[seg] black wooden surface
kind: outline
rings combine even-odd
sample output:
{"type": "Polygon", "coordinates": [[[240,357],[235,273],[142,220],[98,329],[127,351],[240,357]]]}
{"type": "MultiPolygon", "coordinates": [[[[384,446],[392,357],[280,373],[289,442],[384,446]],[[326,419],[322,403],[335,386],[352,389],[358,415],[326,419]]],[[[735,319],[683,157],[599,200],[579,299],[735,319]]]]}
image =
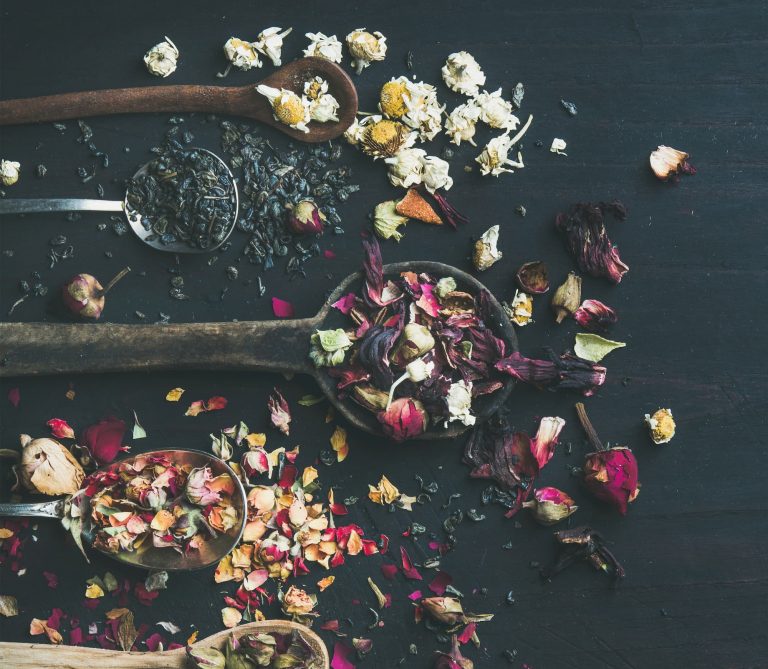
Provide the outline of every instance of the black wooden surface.
{"type": "MultiPolygon", "coordinates": [[[[586,405],[603,439],[635,448],[643,490],[625,519],[588,498],[566,467],[580,464],[584,446],[572,407],[577,397],[517,389],[510,404],[517,428],[532,431],[540,415],[562,415],[568,422],[561,439],[574,445],[570,457],[562,446],[540,480],[571,492],[581,507],[573,519],[602,529],[627,568],[627,581],[615,591],[601,575],[582,565],[543,585],[530,562],[547,562],[555,555],[551,533],[521,513],[518,526],[497,507],[482,508],[487,520],[460,526],[457,548],[443,560],[471,610],[497,614],[478,629],[483,647],[466,651],[479,667],[505,667],[502,650],[517,649],[516,667],[768,667],[764,434],[765,420],[766,144],[768,14],[764,0],[734,2],[727,0],[617,1],[352,3],[330,0],[320,3],[83,2],[3,2],[0,29],[1,94],[4,99],[94,88],[155,84],[140,61],[144,51],[167,34],[181,49],[180,68],[168,83],[214,83],[224,64],[220,46],[231,35],[253,38],[265,26],[294,26],[284,48],[284,61],[299,56],[308,30],[343,36],[360,25],[387,35],[389,55],[357,78],[362,110],[374,110],[378,85],[405,71],[406,52],[412,50],[416,76],[437,84],[450,109],[460,100],[439,83],[439,69],[447,54],[463,48],[475,55],[487,74],[489,91],[523,82],[527,89],[521,115],[535,114],[524,148],[526,169],[496,179],[462,171],[478,151],[462,146],[451,163],[455,185],[448,196],[472,221],[456,232],[411,223],[401,244],[383,243],[384,260],[433,259],[467,268],[470,240],[498,222],[505,260],[481,277],[499,297],[511,298],[515,268],[524,261],[544,259],[557,283],[574,266],[553,229],[554,215],[573,201],[620,198],[630,207],[630,218],[610,230],[631,270],[618,288],[586,277],[583,295],[604,300],[620,311],[615,336],[629,345],[607,358],[608,382],[586,405]],[[648,152],[662,142],[689,151],[700,174],[675,186],[657,182],[647,167],[648,152]],[[665,448],[650,445],[641,417],[661,405],[673,408],[679,435],[665,448]],[[555,135],[568,141],[567,159],[546,151],[555,135]],[[577,102],[579,114],[573,119],[558,105],[561,98],[577,102]],[[512,213],[518,203],[528,208],[525,219],[512,213]],[[511,588],[517,604],[503,602],[511,588]]],[[[293,301],[298,317],[314,315],[327,290],[360,263],[359,235],[374,204],[393,195],[381,166],[344,149],[362,187],[343,209],[347,235],[322,240],[338,257],[311,261],[308,280],[288,283],[280,267],[261,274],[268,293],[258,298],[255,266],[240,264],[240,279],[228,282],[224,267],[236,261],[243,238],[210,269],[204,257],[180,259],[190,302],[174,302],[167,295],[172,259],[95,227],[106,215],[87,215],[73,224],[56,215],[2,220],[2,248],[16,251],[0,260],[1,314],[18,298],[17,281],[38,269],[53,294],[69,275],[84,270],[106,280],[127,263],[135,270],[108,297],[105,320],[136,323],[135,309],[155,319],[162,310],[175,322],[271,318],[270,295],[293,301]],[[76,257],[47,269],[48,239],[63,232],[75,246],[76,257]]],[[[2,447],[16,447],[18,433],[46,434],[45,421],[56,415],[81,428],[111,413],[127,419],[135,409],[150,436],[132,450],[173,446],[208,448],[208,433],[243,418],[254,429],[266,429],[265,401],[278,381],[295,410],[290,439],[269,431],[268,446],[301,444],[300,465],[312,464],[333,430],[322,406],[299,408],[296,399],[315,390],[311,381],[266,375],[169,373],[2,381],[2,447]],[[219,394],[231,400],[225,412],[185,419],[184,402],[219,394]],[[188,389],[180,405],[164,402],[165,392],[176,385],[188,389]],[[22,399],[16,410],[4,399],[9,388],[19,385],[22,399]],[[72,403],[63,396],[71,382],[78,394],[72,403]]],[[[439,534],[446,494],[461,491],[461,508],[479,507],[483,482],[470,481],[460,460],[461,442],[396,446],[351,430],[349,460],[320,470],[323,484],[339,486],[335,497],[360,496],[384,473],[407,493],[415,491],[414,473],[441,484],[435,503],[409,514],[359,502],[348,517],[371,533],[383,531],[421,560],[425,545],[399,536],[413,519],[439,534]]],[[[82,186],[75,168],[92,163],[71,122],[61,135],[49,125],[1,129],[2,157],[22,162],[22,178],[8,196],[93,196],[98,182],[111,198],[167,128],[166,115],[93,119],[94,141],[111,154],[112,166],[82,186]],[[49,167],[46,179],[33,176],[40,161],[49,167]]],[[[22,613],[2,622],[2,640],[27,641],[29,619],[47,616],[56,605],[86,622],[102,620],[109,602],[93,612],[81,607],[86,577],[106,571],[137,577],[100,556],[87,566],[53,523],[41,522],[26,551],[27,575],[0,574],[2,592],[18,596],[22,613]],[[41,570],[58,572],[60,588],[47,589],[41,570]]],[[[382,580],[379,557],[349,559],[319,601],[322,618],[352,618],[354,635],[367,635],[368,574],[394,596],[366,667],[427,667],[436,644],[433,635],[414,623],[407,594],[422,583],[382,580]]],[[[168,620],[204,636],[220,628],[221,594],[234,588],[215,585],[210,571],[174,576],[152,608],[135,607],[138,624],[168,620]]],[[[572,343],[576,323],[554,326],[546,298],[536,300],[535,324],[519,331],[522,351],[535,356],[543,344],[561,350],[572,343]]],[[[22,303],[12,320],[57,319],[45,298],[22,303]]],[[[214,128],[188,116],[199,145],[217,150],[214,128]]],[[[256,81],[260,71],[230,74],[230,85],[256,81]]],[[[324,572],[300,580],[312,591],[324,572]]],[[[437,154],[445,141],[440,137],[429,149],[437,154]]],[[[264,130],[282,148],[285,141],[264,130]]]]}

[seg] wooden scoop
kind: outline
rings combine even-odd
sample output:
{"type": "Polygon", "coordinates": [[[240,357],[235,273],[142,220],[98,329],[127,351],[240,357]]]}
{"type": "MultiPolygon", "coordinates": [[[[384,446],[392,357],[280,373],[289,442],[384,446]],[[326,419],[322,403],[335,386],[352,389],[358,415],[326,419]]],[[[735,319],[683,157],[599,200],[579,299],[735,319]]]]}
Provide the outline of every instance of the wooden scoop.
{"type": "MultiPolygon", "coordinates": [[[[11,669],[76,669],[92,667],[106,667],[110,669],[188,669],[194,665],[187,657],[186,648],[157,652],[130,652],[61,645],[0,642],[0,667],[11,669]]],[[[316,633],[301,624],[284,620],[269,620],[244,624],[232,630],[223,630],[197,642],[194,646],[213,647],[222,650],[230,633],[234,632],[238,638],[245,634],[272,633],[289,634],[295,631],[301,634],[312,650],[314,660],[309,669],[329,669],[329,656],[324,643],[316,633]]]]}
{"type": "Polygon", "coordinates": [[[126,113],[165,112],[174,113],[199,112],[239,116],[256,120],[271,126],[295,139],[307,142],[322,142],[339,136],[352,124],[358,109],[357,92],[351,79],[341,67],[323,58],[305,57],[286,64],[261,81],[241,87],[182,85],[141,87],[70,93],[32,98],[0,101],[0,126],[126,113]],[[291,90],[301,96],[304,83],[317,75],[328,81],[329,91],[339,103],[338,122],[310,122],[308,134],[275,121],[269,101],[255,90],[258,84],[291,90]]]}
{"type": "MultiPolygon", "coordinates": [[[[317,330],[349,327],[349,319],[330,306],[342,296],[360,286],[362,274],[358,272],[345,278],[333,292],[316,316],[307,319],[252,322],[196,323],[160,325],[0,323],[0,377],[55,374],[193,369],[216,370],[289,372],[312,375],[331,404],[354,426],[374,434],[382,434],[374,414],[350,400],[342,401],[337,398],[336,381],[325,370],[315,368],[308,356],[311,335],[317,330]]],[[[428,261],[413,261],[383,266],[384,275],[397,277],[404,271],[425,272],[435,277],[454,277],[459,289],[475,294],[487,289],[474,277],[452,266],[428,261]]],[[[491,319],[486,324],[506,343],[508,353],[519,350],[515,332],[501,305],[489,292],[491,319]]],[[[490,395],[477,397],[473,402],[473,412],[481,422],[502,405],[513,388],[513,379],[508,377],[503,388],[490,395]]],[[[467,429],[461,422],[452,422],[446,429],[431,427],[417,439],[455,438],[467,429]]]]}

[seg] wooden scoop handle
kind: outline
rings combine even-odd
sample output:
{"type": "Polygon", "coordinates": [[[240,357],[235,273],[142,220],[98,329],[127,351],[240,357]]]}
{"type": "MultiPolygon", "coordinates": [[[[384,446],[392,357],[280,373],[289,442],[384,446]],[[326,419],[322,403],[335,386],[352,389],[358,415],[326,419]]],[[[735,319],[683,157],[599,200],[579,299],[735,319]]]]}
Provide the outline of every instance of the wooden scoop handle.
{"type": "Polygon", "coordinates": [[[308,357],[310,336],[321,322],[319,315],[310,319],[249,322],[195,323],[156,325],[13,323],[0,323],[0,377],[52,374],[199,369],[236,370],[312,373],[314,369],[308,357]]]}

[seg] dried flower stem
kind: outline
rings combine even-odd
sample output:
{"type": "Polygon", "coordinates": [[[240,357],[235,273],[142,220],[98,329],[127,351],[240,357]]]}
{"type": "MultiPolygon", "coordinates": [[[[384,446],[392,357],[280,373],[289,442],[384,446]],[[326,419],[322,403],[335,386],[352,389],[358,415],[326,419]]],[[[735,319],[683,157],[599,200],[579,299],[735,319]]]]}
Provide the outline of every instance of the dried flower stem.
{"type": "Polygon", "coordinates": [[[606,449],[587,415],[585,407],[583,403],[579,402],[575,406],[576,411],[581,424],[593,448],[597,451],[602,451],[606,449]]]}
{"type": "Polygon", "coordinates": [[[125,275],[131,271],[131,267],[126,267],[119,272],[116,276],[111,279],[99,294],[98,297],[100,297],[108,293],[115,284],[122,279],[125,275]]]}

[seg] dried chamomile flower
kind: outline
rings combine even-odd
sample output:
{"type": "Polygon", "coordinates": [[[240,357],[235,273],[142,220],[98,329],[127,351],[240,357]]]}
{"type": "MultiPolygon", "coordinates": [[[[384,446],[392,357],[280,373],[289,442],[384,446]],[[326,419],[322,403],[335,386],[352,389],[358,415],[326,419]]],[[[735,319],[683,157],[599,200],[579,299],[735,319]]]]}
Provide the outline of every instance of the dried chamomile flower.
{"type": "Polygon", "coordinates": [[[461,380],[456,383],[451,384],[446,397],[446,402],[448,410],[448,417],[446,421],[446,427],[449,422],[459,421],[465,425],[470,426],[475,424],[476,418],[471,414],[472,394],[472,383],[461,380]]]}
{"type": "Polygon", "coordinates": [[[347,45],[352,56],[352,65],[358,75],[374,61],[380,61],[384,60],[387,50],[386,39],[384,35],[377,31],[373,33],[368,32],[364,27],[353,31],[347,35],[346,39],[347,45]]]}
{"type": "Polygon", "coordinates": [[[514,115],[512,104],[501,97],[501,88],[500,88],[492,93],[484,91],[477,96],[474,101],[480,109],[480,120],[494,128],[506,130],[515,130],[519,124],[519,118],[514,115]]]}
{"type": "Polygon", "coordinates": [[[645,414],[645,421],[649,428],[652,440],[656,445],[667,443],[675,436],[676,425],[672,415],[671,409],[659,409],[653,415],[645,414]]]}
{"type": "Polygon", "coordinates": [[[449,163],[441,158],[433,156],[426,156],[422,158],[423,169],[422,182],[428,191],[432,193],[439,189],[449,190],[453,184],[453,180],[449,175],[449,163]]]}
{"type": "Polygon", "coordinates": [[[341,63],[342,59],[342,43],[337,39],[336,35],[328,36],[320,32],[316,33],[306,33],[305,36],[310,39],[310,43],[303,53],[304,57],[320,57],[335,63],[341,63]]]}
{"type": "Polygon", "coordinates": [[[177,61],[179,57],[179,50],[169,38],[166,36],[164,41],[157,44],[150,49],[145,55],[143,60],[149,72],[155,76],[166,77],[173,73],[177,67],[177,61]]]}
{"type": "Polygon", "coordinates": [[[660,145],[657,149],[650,154],[650,166],[657,178],[665,181],[679,173],[691,175],[696,175],[696,169],[688,162],[689,154],[671,147],[660,145]]]}
{"type": "Polygon", "coordinates": [[[434,86],[421,82],[415,83],[406,80],[407,94],[404,100],[407,110],[403,115],[401,120],[407,125],[419,132],[420,141],[430,141],[442,130],[442,115],[445,109],[445,105],[440,106],[436,96],[436,90],[434,86]]]}
{"type": "Polygon", "coordinates": [[[328,91],[329,86],[327,81],[318,76],[304,84],[304,95],[309,101],[309,111],[311,120],[322,122],[338,122],[337,112],[339,107],[339,103],[328,91]]]}
{"type": "Polygon", "coordinates": [[[400,122],[382,118],[380,115],[373,115],[365,118],[360,124],[363,128],[359,142],[362,149],[365,153],[376,158],[394,156],[404,149],[411,147],[416,139],[416,133],[400,122]]]}
{"type": "Polygon", "coordinates": [[[278,89],[261,84],[257,87],[257,91],[268,99],[273,109],[274,118],[284,124],[308,134],[309,130],[306,124],[310,119],[309,101],[300,97],[295,93],[286,89],[278,89]]]}
{"type": "Polygon", "coordinates": [[[284,37],[288,35],[292,30],[292,28],[283,31],[278,27],[270,27],[260,33],[257,40],[253,45],[256,49],[271,60],[274,66],[281,66],[281,53],[284,37]]]}
{"type": "Polygon", "coordinates": [[[448,87],[456,92],[471,96],[477,95],[480,86],[485,85],[486,77],[479,65],[472,55],[464,51],[449,54],[446,62],[441,71],[443,79],[448,87]]]}
{"type": "Polygon", "coordinates": [[[511,304],[502,303],[503,308],[512,322],[521,327],[533,322],[532,318],[533,302],[532,296],[524,292],[517,290],[511,304]]]}
{"type": "Polygon", "coordinates": [[[447,135],[451,138],[451,142],[459,146],[463,140],[469,142],[472,146],[476,146],[473,138],[476,132],[476,125],[480,117],[480,109],[474,101],[472,100],[455,108],[448,116],[445,123],[445,130],[447,135]]]}
{"type": "Polygon", "coordinates": [[[244,71],[250,70],[255,67],[259,69],[262,65],[257,48],[256,43],[248,42],[231,36],[224,45],[223,49],[226,57],[232,65],[244,71]]]}
{"type": "Polygon", "coordinates": [[[397,242],[403,237],[402,233],[397,229],[408,222],[408,217],[398,214],[396,210],[397,202],[393,200],[380,203],[376,207],[374,211],[374,219],[373,224],[375,233],[382,239],[394,238],[397,242]]]}
{"type": "Polygon", "coordinates": [[[18,181],[20,174],[20,163],[18,162],[6,160],[0,160],[0,180],[4,186],[12,186],[18,181]]]}
{"type": "Polygon", "coordinates": [[[400,119],[405,115],[408,110],[406,102],[409,96],[408,87],[408,79],[402,76],[387,82],[383,85],[380,91],[380,97],[378,105],[379,110],[387,117],[393,119],[400,119]]]}
{"type": "Polygon", "coordinates": [[[488,229],[474,245],[473,260],[475,267],[478,271],[485,271],[502,258],[502,252],[498,250],[497,246],[499,234],[499,225],[495,225],[488,229]]]}
{"type": "Polygon", "coordinates": [[[385,159],[385,163],[389,165],[388,172],[388,177],[391,185],[406,188],[422,183],[424,170],[424,164],[423,159],[427,153],[422,149],[416,149],[410,148],[401,150],[395,155],[385,159]]]}
{"type": "Polygon", "coordinates": [[[505,167],[508,166],[518,168],[523,168],[522,156],[518,151],[518,161],[508,158],[508,153],[512,145],[511,139],[507,133],[491,140],[484,148],[482,152],[474,159],[481,165],[481,174],[497,176],[506,172],[511,173],[514,171],[505,167]]]}
{"type": "Polygon", "coordinates": [[[364,125],[355,118],[351,125],[347,128],[343,134],[344,139],[352,146],[358,146],[362,139],[364,131],[364,125]]]}
{"type": "Polygon", "coordinates": [[[566,146],[567,146],[565,140],[558,138],[554,138],[550,147],[550,151],[559,155],[568,156],[565,152],[566,146]]]}

